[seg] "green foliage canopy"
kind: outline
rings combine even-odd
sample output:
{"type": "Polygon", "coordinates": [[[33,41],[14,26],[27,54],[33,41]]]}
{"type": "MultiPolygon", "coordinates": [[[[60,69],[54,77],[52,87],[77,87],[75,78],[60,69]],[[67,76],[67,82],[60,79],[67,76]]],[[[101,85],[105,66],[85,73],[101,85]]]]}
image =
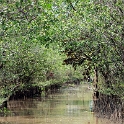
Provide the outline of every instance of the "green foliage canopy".
{"type": "MultiPolygon", "coordinates": [[[[24,75],[18,78],[23,79],[22,77],[26,75],[28,76],[32,74],[40,73],[41,69],[49,67],[50,63],[48,61],[52,61],[49,58],[47,62],[46,56],[49,56],[47,52],[45,55],[46,47],[49,51],[53,52],[57,49],[66,53],[68,58],[64,62],[67,64],[72,64],[76,68],[77,65],[81,65],[88,69],[92,70],[95,68],[97,68],[104,78],[106,83],[106,87],[113,87],[113,85],[122,83],[124,80],[124,22],[124,4],[123,0],[109,0],[111,1],[103,0],[96,1],[92,0],[83,0],[79,1],[73,0],[55,0],[51,1],[33,0],[17,0],[19,1],[11,0],[6,1],[0,0],[0,13],[1,17],[0,22],[1,29],[0,30],[0,39],[1,55],[0,57],[1,61],[0,65],[0,69],[9,73],[10,72],[9,68],[11,67],[11,72],[13,71],[14,77],[17,73],[17,75],[24,75]],[[50,44],[53,46],[51,51],[50,44]],[[62,47],[56,47],[57,45],[62,47]]],[[[5,75],[1,77],[6,77],[5,75]]]]}

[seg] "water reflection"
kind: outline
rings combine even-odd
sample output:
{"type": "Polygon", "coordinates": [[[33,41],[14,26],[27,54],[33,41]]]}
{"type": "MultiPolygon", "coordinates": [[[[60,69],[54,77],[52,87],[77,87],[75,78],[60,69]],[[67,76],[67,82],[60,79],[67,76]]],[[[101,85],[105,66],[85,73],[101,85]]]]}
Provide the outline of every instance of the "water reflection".
{"type": "Polygon", "coordinates": [[[69,124],[115,124],[115,123],[109,120],[101,118],[96,117],[92,111],[93,104],[92,97],[92,91],[90,90],[88,90],[87,85],[80,85],[80,86],[65,88],[61,88],[58,93],[55,93],[51,94],[46,98],[47,97],[41,98],[27,99],[26,101],[22,100],[14,101],[10,101],[8,104],[10,110],[10,114],[8,116],[4,117],[0,117],[0,124],[64,124],[62,123],[69,124]]]}

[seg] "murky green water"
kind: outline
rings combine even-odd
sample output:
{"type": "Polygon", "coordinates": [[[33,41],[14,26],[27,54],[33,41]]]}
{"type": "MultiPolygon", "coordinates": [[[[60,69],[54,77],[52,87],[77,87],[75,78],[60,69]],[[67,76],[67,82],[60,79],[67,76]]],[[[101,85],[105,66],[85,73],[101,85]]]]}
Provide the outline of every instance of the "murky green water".
{"type": "Polygon", "coordinates": [[[92,90],[89,90],[86,85],[80,85],[80,86],[65,88],[61,88],[57,93],[53,93],[46,98],[38,98],[23,100],[17,101],[13,101],[9,102],[10,115],[6,117],[0,117],[0,124],[116,124],[118,122],[113,122],[104,118],[97,118],[93,112],[92,111],[91,112],[93,103],[92,98],[92,90]]]}

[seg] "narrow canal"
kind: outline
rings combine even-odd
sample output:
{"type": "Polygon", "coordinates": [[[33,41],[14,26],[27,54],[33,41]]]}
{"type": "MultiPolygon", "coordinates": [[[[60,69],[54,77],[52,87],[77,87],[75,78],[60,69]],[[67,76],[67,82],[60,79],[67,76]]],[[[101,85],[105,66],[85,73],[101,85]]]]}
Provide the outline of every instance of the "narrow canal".
{"type": "Polygon", "coordinates": [[[65,88],[60,88],[57,93],[52,93],[46,97],[40,97],[32,99],[21,100],[15,101],[10,101],[8,104],[10,112],[10,114],[6,116],[2,117],[0,117],[0,124],[116,124],[116,122],[113,122],[108,119],[102,118],[97,117],[92,111],[93,103],[92,97],[92,93],[93,91],[88,89],[87,86],[88,85],[80,85],[78,86],[71,87],[65,88]]]}

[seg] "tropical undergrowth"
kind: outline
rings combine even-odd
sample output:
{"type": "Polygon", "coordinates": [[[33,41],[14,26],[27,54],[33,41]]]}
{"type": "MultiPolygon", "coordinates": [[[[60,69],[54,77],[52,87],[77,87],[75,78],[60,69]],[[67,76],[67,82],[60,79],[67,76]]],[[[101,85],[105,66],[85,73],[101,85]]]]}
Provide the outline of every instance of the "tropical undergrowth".
{"type": "MultiPolygon", "coordinates": [[[[49,46],[49,48],[44,46],[37,43],[33,43],[29,45],[28,43],[18,42],[10,42],[12,43],[7,42],[5,48],[4,46],[5,56],[2,57],[2,67],[0,72],[1,74],[0,81],[1,91],[0,96],[2,96],[5,98],[12,94],[15,90],[19,89],[26,90],[26,87],[33,87],[37,86],[43,89],[43,87],[56,84],[61,85],[65,82],[68,81],[74,77],[75,78],[81,78],[81,74],[79,77],[76,71],[70,66],[63,64],[63,60],[67,57],[62,53],[60,53],[58,48],[53,45],[49,46]]],[[[4,42],[2,45],[5,46],[4,42]]]]}

